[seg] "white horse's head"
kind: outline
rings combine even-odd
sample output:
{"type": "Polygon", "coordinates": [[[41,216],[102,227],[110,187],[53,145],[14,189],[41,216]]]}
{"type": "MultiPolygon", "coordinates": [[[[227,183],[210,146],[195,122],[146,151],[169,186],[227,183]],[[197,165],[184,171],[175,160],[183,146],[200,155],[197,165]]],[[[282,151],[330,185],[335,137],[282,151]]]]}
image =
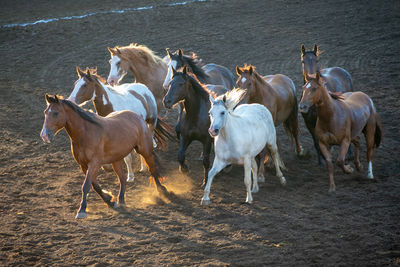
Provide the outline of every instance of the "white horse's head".
{"type": "Polygon", "coordinates": [[[109,60],[110,66],[110,70],[109,75],[107,81],[111,86],[117,85],[123,78],[127,73],[126,69],[123,65],[124,63],[121,57],[121,53],[119,49],[117,47],[113,49],[108,47],[108,49],[111,55],[111,59],[109,60]]]}
{"type": "Polygon", "coordinates": [[[209,112],[211,122],[208,131],[211,136],[215,137],[219,135],[220,131],[225,125],[228,111],[226,105],[226,95],[223,95],[222,99],[215,99],[210,95],[211,108],[209,112]]]}

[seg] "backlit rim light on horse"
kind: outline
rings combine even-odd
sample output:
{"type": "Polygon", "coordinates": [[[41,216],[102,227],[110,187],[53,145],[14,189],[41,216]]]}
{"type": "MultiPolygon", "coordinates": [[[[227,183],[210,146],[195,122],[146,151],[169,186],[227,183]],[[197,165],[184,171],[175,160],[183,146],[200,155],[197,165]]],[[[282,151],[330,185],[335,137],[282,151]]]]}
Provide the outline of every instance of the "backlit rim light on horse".
{"type": "Polygon", "coordinates": [[[159,7],[165,6],[170,7],[184,5],[197,2],[210,2],[215,0],[187,0],[189,1],[178,2],[166,4],[164,4],[156,6],[148,6],[133,8],[127,8],[119,10],[115,10],[95,12],[90,13],[82,15],[70,16],[69,16],[58,18],[43,19],[35,21],[36,22],[20,23],[6,24],[1,26],[1,28],[25,27],[42,23],[46,23],[63,20],[81,19],[86,17],[103,14],[115,14],[113,13],[121,14],[127,12],[135,11],[148,10],[159,7]]]}

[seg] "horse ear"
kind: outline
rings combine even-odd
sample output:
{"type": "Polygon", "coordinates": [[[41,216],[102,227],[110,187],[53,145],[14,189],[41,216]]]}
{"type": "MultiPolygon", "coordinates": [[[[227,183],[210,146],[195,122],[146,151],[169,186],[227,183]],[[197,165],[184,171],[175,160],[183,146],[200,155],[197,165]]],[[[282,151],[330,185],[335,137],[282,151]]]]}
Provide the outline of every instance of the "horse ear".
{"type": "Polygon", "coordinates": [[[81,77],[83,73],[81,69],[80,69],[78,65],[76,68],[76,71],[79,77],[81,77]]]}
{"type": "Polygon", "coordinates": [[[59,101],[59,100],[56,94],[54,96],[54,103],[58,103],[59,101]]]}
{"type": "Polygon", "coordinates": [[[166,51],[169,58],[171,58],[172,54],[171,56],[170,48],[166,48],[166,51]]]}
{"type": "Polygon", "coordinates": [[[236,72],[238,76],[240,76],[242,72],[239,66],[236,66],[236,72]]]}
{"type": "Polygon", "coordinates": [[[51,96],[50,95],[46,93],[45,95],[45,99],[47,103],[51,103],[51,96]]]}
{"type": "Polygon", "coordinates": [[[209,99],[212,105],[213,103],[214,105],[215,101],[214,98],[211,93],[210,95],[209,93],[209,99]]]}
{"type": "Polygon", "coordinates": [[[226,95],[224,93],[223,99],[222,99],[225,104],[226,102],[226,95]]]}
{"type": "Polygon", "coordinates": [[[301,51],[302,55],[304,55],[306,51],[305,46],[304,44],[301,44],[301,51]]]}
{"type": "Polygon", "coordinates": [[[318,70],[316,73],[316,79],[319,83],[321,77],[320,73],[318,70]]]}
{"type": "Polygon", "coordinates": [[[318,48],[317,44],[315,44],[313,50],[313,52],[316,56],[318,53],[318,48]]]}
{"type": "Polygon", "coordinates": [[[183,57],[183,53],[182,49],[178,49],[178,53],[179,57],[183,57]]]}
{"type": "Polygon", "coordinates": [[[115,54],[115,50],[109,47],[107,47],[107,48],[111,55],[114,55],[115,54]]]}
{"type": "Polygon", "coordinates": [[[250,66],[249,69],[249,74],[252,75],[254,71],[253,66],[250,66]]]}
{"type": "Polygon", "coordinates": [[[115,50],[114,50],[116,54],[120,54],[121,53],[118,47],[115,47],[115,50]]]}
{"type": "Polygon", "coordinates": [[[90,77],[90,70],[87,66],[86,70],[86,74],[89,79],[90,77]]]}

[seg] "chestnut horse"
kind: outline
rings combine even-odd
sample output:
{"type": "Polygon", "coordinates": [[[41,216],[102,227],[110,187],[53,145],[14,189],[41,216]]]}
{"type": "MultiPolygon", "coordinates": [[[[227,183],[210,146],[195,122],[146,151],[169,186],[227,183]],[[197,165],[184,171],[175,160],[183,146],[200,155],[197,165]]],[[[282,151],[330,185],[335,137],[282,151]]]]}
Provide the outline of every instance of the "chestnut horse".
{"type": "MultiPolygon", "coordinates": [[[[288,77],[282,74],[270,75],[263,77],[255,71],[255,67],[251,65],[246,65],[243,67],[236,67],[236,72],[239,77],[236,83],[236,86],[247,90],[247,92],[243,99],[245,103],[257,103],[266,106],[272,114],[274,125],[277,126],[283,123],[286,131],[290,138],[295,141],[297,155],[299,156],[303,154],[303,150],[300,144],[298,136],[299,134],[298,117],[298,107],[296,95],[296,90],[293,81],[288,77]]],[[[260,181],[264,181],[264,164],[260,164],[259,169],[259,177],[260,181]]],[[[265,159],[265,149],[260,156],[261,162],[265,159]]]]}
{"type": "Polygon", "coordinates": [[[115,172],[119,179],[120,187],[118,201],[119,205],[125,205],[124,197],[126,185],[126,178],[123,166],[123,159],[134,149],[144,158],[155,181],[157,189],[160,193],[167,194],[167,190],[159,181],[160,176],[153,149],[153,144],[150,131],[142,117],[135,113],[130,111],[113,112],[106,117],[102,117],[90,112],[84,110],[69,100],[65,100],[57,96],[51,96],[46,94],[47,107],[44,112],[45,116],[43,127],[40,135],[44,142],[49,143],[58,132],[64,128],[69,136],[71,144],[72,153],[76,161],[80,166],[86,177],[82,186],[82,199],[81,204],[76,216],[77,219],[86,218],[86,198],[91,186],[110,207],[117,207],[117,203],[113,199],[112,195],[102,190],[96,180],[99,168],[104,164],[111,163],[115,172]]]}
{"type": "Polygon", "coordinates": [[[332,93],[326,89],[325,81],[317,71],[316,78],[309,78],[309,80],[303,87],[303,91],[302,98],[299,105],[301,112],[307,112],[312,105],[316,105],[317,117],[315,131],[319,141],[319,145],[328,169],[330,184],[329,192],[334,192],[336,187],[334,182],[333,173],[333,167],[330,149],[331,145],[339,145],[340,149],[337,161],[337,165],[341,167],[345,173],[352,173],[353,169],[350,165],[345,165],[345,157],[351,141],[354,145],[355,149],[354,156],[354,163],[357,170],[361,171],[361,165],[359,160],[360,134],[363,133],[365,137],[367,149],[368,172],[367,176],[370,180],[374,178],[372,170],[372,159],[374,147],[379,147],[382,137],[382,127],[373,102],[369,96],[362,92],[350,92],[342,94],[338,93],[332,93]]]}
{"type": "MultiPolygon", "coordinates": [[[[327,89],[332,92],[340,92],[338,93],[353,92],[353,87],[351,75],[345,70],[339,67],[336,67],[321,69],[319,62],[320,56],[320,52],[318,46],[314,45],[313,51],[307,51],[303,43],[301,46],[301,61],[302,65],[303,85],[311,78],[315,78],[318,71],[323,75],[322,77],[327,89]]],[[[314,146],[317,152],[318,160],[318,164],[321,165],[322,164],[321,157],[321,152],[319,148],[318,141],[315,132],[315,127],[317,119],[316,109],[315,106],[312,106],[307,113],[301,112],[303,118],[305,122],[306,126],[310,133],[313,139],[314,146]]],[[[351,147],[349,151],[351,155],[351,147]]]]}
{"type": "MultiPolygon", "coordinates": [[[[208,129],[210,124],[210,120],[208,113],[210,106],[209,96],[210,90],[198,80],[194,74],[189,72],[185,65],[182,72],[172,69],[172,81],[170,82],[168,91],[164,98],[164,106],[167,108],[171,108],[178,103],[183,102],[183,109],[178,131],[180,144],[179,148],[178,157],[181,172],[188,172],[188,168],[185,162],[185,153],[189,145],[195,140],[200,141],[203,145],[203,161],[204,173],[203,186],[207,181],[210,162],[210,154],[213,140],[209,134],[208,129]]],[[[225,93],[227,90],[222,86],[212,86],[212,90],[217,95],[225,93]]]]}
{"type": "Polygon", "coordinates": [[[163,87],[163,83],[167,72],[167,65],[165,61],[156,55],[154,52],[144,45],[130,44],[131,45],[121,47],[117,46],[113,48],[107,47],[111,55],[111,59],[109,60],[110,66],[110,70],[107,82],[112,86],[118,84],[129,71],[130,71],[135,78],[135,82],[142,83],[148,87],[155,97],[157,104],[158,112],[160,112],[162,105],[162,100],[165,94],[163,87]]]}
{"type": "MultiPolygon", "coordinates": [[[[86,73],[77,67],[78,80],[74,84],[74,88],[67,100],[75,102],[79,105],[88,101],[92,100],[97,113],[103,117],[115,111],[130,110],[137,113],[146,121],[151,133],[155,133],[154,138],[161,148],[165,148],[167,144],[167,139],[176,140],[170,132],[172,130],[170,126],[157,117],[157,108],[155,98],[149,89],[144,85],[140,83],[133,83],[112,87],[104,84],[104,79],[97,74],[97,69],[92,69],[86,68],[86,73]]],[[[127,181],[134,181],[134,173],[132,169],[132,160],[131,153],[124,159],[128,170],[128,176],[127,181]]],[[[143,158],[141,157],[141,172],[145,167],[143,158]]]]}

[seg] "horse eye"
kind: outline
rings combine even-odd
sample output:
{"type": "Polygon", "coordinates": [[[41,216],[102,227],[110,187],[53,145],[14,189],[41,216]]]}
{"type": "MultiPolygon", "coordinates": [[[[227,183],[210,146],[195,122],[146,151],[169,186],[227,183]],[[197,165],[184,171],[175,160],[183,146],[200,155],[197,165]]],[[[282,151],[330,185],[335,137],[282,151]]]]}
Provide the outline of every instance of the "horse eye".
{"type": "Polygon", "coordinates": [[[304,64],[306,62],[304,60],[300,60],[302,61],[300,62],[304,64]]]}
{"type": "Polygon", "coordinates": [[[225,115],[225,112],[223,111],[222,110],[221,115],[225,115]]]}
{"type": "Polygon", "coordinates": [[[57,117],[59,113],[58,112],[54,112],[53,114],[56,118],[57,117]]]}
{"type": "Polygon", "coordinates": [[[312,90],[314,93],[316,91],[316,87],[313,87],[312,90]]]}
{"type": "Polygon", "coordinates": [[[120,66],[121,62],[119,62],[115,65],[120,66]]]}

